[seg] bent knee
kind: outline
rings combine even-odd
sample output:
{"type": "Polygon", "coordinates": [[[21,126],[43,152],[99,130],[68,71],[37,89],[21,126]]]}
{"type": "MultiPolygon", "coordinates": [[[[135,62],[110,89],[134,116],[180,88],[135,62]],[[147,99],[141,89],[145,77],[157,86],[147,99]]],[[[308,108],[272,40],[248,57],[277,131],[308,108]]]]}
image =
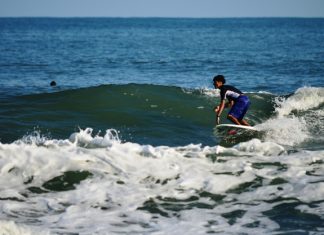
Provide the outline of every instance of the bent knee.
{"type": "Polygon", "coordinates": [[[228,114],[227,117],[227,119],[231,121],[235,120],[239,121],[242,119],[239,119],[234,116],[230,114],[228,114]]]}

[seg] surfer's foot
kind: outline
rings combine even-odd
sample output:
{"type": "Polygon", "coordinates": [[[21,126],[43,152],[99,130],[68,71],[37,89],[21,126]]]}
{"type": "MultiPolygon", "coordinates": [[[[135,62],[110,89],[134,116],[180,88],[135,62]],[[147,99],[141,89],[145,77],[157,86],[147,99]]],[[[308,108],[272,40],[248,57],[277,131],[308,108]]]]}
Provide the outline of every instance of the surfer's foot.
{"type": "Polygon", "coordinates": [[[232,130],[228,131],[229,136],[230,135],[234,135],[237,134],[237,131],[235,130],[232,130]]]}
{"type": "Polygon", "coordinates": [[[243,120],[240,120],[240,123],[241,125],[250,126],[250,125],[247,121],[243,120]]]}

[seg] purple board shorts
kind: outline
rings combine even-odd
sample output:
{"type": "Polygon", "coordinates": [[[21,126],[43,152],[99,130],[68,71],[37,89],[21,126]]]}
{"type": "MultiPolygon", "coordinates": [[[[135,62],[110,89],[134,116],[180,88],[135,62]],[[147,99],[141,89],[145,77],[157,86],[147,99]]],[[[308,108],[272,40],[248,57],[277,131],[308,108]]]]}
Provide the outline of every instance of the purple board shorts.
{"type": "Polygon", "coordinates": [[[233,106],[229,112],[228,114],[232,115],[233,116],[239,120],[242,120],[247,111],[249,107],[251,102],[250,101],[248,97],[244,95],[241,95],[235,102],[233,106]]]}

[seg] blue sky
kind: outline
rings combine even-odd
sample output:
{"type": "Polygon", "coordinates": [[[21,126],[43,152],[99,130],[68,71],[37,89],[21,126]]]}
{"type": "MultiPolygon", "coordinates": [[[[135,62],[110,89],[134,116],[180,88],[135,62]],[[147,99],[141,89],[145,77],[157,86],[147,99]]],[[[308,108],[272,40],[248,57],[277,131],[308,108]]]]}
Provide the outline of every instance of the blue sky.
{"type": "Polygon", "coordinates": [[[324,0],[0,0],[0,17],[13,16],[34,16],[67,17],[86,17],[90,16],[99,17],[324,17],[324,0]]]}

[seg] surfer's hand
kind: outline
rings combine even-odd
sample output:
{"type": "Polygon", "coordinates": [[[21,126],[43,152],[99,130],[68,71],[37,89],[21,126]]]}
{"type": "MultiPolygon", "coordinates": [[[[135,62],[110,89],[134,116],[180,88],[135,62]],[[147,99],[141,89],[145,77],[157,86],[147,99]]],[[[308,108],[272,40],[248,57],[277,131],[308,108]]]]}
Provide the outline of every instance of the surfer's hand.
{"type": "Polygon", "coordinates": [[[215,106],[217,107],[214,107],[214,112],[216,112],[216,114],[219,110],[219,106],[215,106]]]}
{"type": "Polygon", "coordinates": [[[220,117],[218,116],[216,116],[216,124],[219,125],[220,123],[220,117]]]}

